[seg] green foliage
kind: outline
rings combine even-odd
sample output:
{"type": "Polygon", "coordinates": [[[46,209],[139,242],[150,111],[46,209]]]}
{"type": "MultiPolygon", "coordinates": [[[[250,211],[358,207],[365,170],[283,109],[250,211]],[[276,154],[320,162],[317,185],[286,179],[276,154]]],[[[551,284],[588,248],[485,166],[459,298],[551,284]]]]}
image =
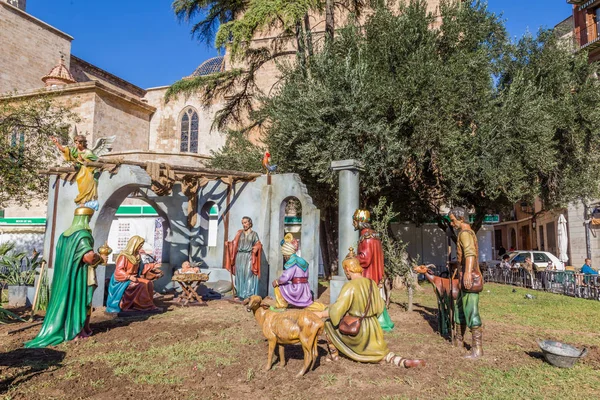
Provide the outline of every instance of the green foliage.
{"type": "Polygon", "coordinates": [[[495,124],[504,123],[499,133],[507,138],[508,144],[517,147],[524,160],[516,166],[525,177],[522,181],[531,188],[522,196],[529,200],[539,195],[547,207],[563,206],[577,198],[589,199],[598,197],[599,191],[597,181],[600,171],[600,137],[599,133],[600,113],[600,86],[597,79],[598,63],[588,63],[587,52],[572,53],[563,47],[551,31],[540,31],[537,36],[526,35],[510,47],[510,56],[503,59],[500,81],[500,100],[512,106],[504,108],[502,115],[495,116],[495,124]],[[517,99],[523,99],[522,104],[517,103],[517,99]]]}
{"type": "Polygon", "coordinates": [[[215,90],[231,86],[235,79],[240,75],[241,71],[238,69],[234,69],[226,72],[216,73],[210,75],[193,77],[194,78],[185,78],[176,82],[168,88],[165,94],[165,101],[167,103],[181,95],[187,98],[193,94],[202,93],[202,97],[206,96],[212,99],[215,90]]]}
{"type": "Polygon", "coordinates": [[[1,307],[0,308],[0,324],[3,324],[16,321],[23,322],[25,321],[17,315],[1,307]]]}
{"type": "Polygon", "coordinates": [[[207,45],[211,45],[219,25],[236,19],[247,7],[249,0],[175,0],[172,4],[173,11],[180,20],[189,23],[198,16],[201,16],[201,20],[194,24],[191,31],[192,36],[196,37],[199,41],[204,41],[207,45]]]}
{"type": "Polygon", "coordinates": [[[282,31],[280,38],[285,41],[294,36],[297,26],[310,11],[322,11],[323,2],[318,0],[298,0],[294,1],[282,0],[255,0],[248,3],[248,7],[241,18],[225,23],[220,26],[216,36],[216,47],[228,46],[229,52],[233,60],[238,60],[243,57],[252,39],[257,32],[263,32],[275,27],[282,31]]]}
{"type": "Polygon", "coordinates": [[[46,311],[49,303],[50,293],[50,284],[49,284],[47,268],[45,268],[42,275],[39,277],[40,281],[39,285],[41,285],[40,290],[39,288],[39,293],[35,310],[31,310],[34,312],[38,310],[46,311]]]}
{"type": "MultiPolygon", "coordinates": [[[[216,47],[228,46],[229,61],[236,62],[240,60],[245,67],[208,77],[186,79],[176,82],[167,92],[165,98],[166,102],[182,94],[186,96],[198,94],[204,105],[211,106],[215,98],[224,98],[225,102],[215,116],[212,126],[222,130],[235,127],[248,129],[248,116],[261,107],[264,88],[259,88],[256,82],[256,76],[265,64],[272,61],[289,60],[295,55],[303,66],[311,56],[322,38],[320,34],[313,34],[322,28],[310,24],[309,12],[315,11],[319,13],[325,10],[326,18],[325,27],[328,37],[333,36],[334,11],[337,6],[345,13],[350,11],[358,15],[372,1],[343,0],[335,3],[330,0],[303,0],[295,1],[273,0],[219,0],[215,1],[197,0],[174,0],[173,5],[174,12],[182,21],[191,22],[200,16],[200,21],[193,25],[192,35],[208,44],[216,37],[216,47]],[[272,28],[277,34],[262,47],[250,46],[252,38],[272,28]]],[[[250,122],[251,128],[262,121],[250,122]]]]}
{"type": "Polygon", "coordinates": [[[397,277],[401,277],[407,285],[407,287],[414,287],[416,283],[415,277],[412,271],[412,267],[409,256],[406,251],[406,244],[394,236],[391,232],[391,224],[400,214],[393,211],[393,204],[388,205],[385,197],[381,197],[377,205],[373,209],[372,226],[380,235],[384,252],[384,265],[385,275],[392,280],[397,277]]]}
{"type": "MultiPolygon", "coordinates": [[[[516,202],[541,197],[546,208],[555,208],[582,197],[584,200],[600,196],[596,177],[600,175],[600,100],[595,63],[589,64],[585,52],[573,53],[558,42],[550,30],[526,36],[513,43],[507,36],[504,23],[481,2],[441,2],[439,20],[427,13],[424,1],[411,0],[408,4],[373,2],[374,12],[358,25],[351,18],[347,26],[337,31],[334,39],[313,47],[319,51],[309,54],[307,42],[316,41],[303,26],[303,11],[324,9],[323,2],[309,0],[298,2],[260,0],[236,4],[236,17],[225,21],[218,36],[220,45],[230,41],[232,52],[244,60],[245,69],[225,83],[214,84],[224,77],[202,78],[195,83],[176,84],[169,95],[199,91],[206,104],[221,92],[228,93],[227,103],[217,118],[219,129],[232,122],[241,123],[249,115],[265,129],[264,141],[282,172],[298,172],[322,210],[333,205],[337,196],[337,174],[330,169],[331,160],[356,158],[366,166],[360,177],[363,207],[374,206],[382,195],[392,202],[401,220],[419,223],[437,220],[443,229],[447,223],[439,218],[443,206],[460,205],[475,210],[474,230],[480,227],[485,214],[510,208],[516,202]],[[296,40],[297,64],[280,63],[281,80],[268,97],[260,91],[253,77],[265,63],[280,57],[284,38],[296,40]],[[257,32],[273,26],[283,29],[282,37],[275,39],[270,48],[250,49],[248,40],[257,32]]],[[[236,164],[235,146],[230,146],[221,154],[220,165],[236,164]]],[[[219,3],[231,8],[230,2],[184,2],[206,7],[219,3]]],[[[361,10],[355,1],[351,9],[361,10]]]]}
{"type": "Polygon", "coordinates": [[[11,241],[7,241],[7,242],[0,243],[0,257],[2,257],[15,248],[15,243],[11,241]]]}
{"type": "Polygon", "coordinates": [[[264,152],[263,148],[254,144],[245,136],[243,132],[235,131],[228,131],[225,145],[219,151],[211,151],[212,158],[208,163],[211,168],[220,169],[225,169],[250,172],[262,172],[263,168],[261,164],[264,152]]]}
{"type": "Polygon", "coordinates": [[[39,175],[38,171],[47,168],[56,158],[55,148],[49,140],[50,136],[62,136],[66,138],[69,124],[77,121],[77,117],[66,108],[55,104],[50,97],[45,96],[23,100],[17,99],[12,101],[8,98],[0,99],[0,161],[0,208],[5,207],[9,201],[28,205],[33,198],[40,200],[45,196],[47,189],[47,177],[39,175]]]}
{"type": "Polygon", "coordinates": [[[441,4],[441,28],[432,30],[433,16],[426,13],[424,2],[412,1],[398,13],[382,6],[360,27],[350,24],[308,64],[282,70],[284,83],[272,98],[268,99],[260,117],[270,124],[265,141],[283,171],[299,172],[305,182],[317,182],[320,186],[315,198],[321,207],[336,195],[337,179],[329,167],[332,160],[354,158],[362,161],[366,168],[361,174],[361,190],[365,207],[375,205],[380,196],[386,196],[401,213],[400,219],[420,223],[437,219],[443,205],[461,205],[476,210],[475,230],[486,213],[509,207],[517,201],[541,195],[548,208],[578,197],[595,197],[599,190],[593,178],[599,176],[600,138],[600,94],[594,74],[596,65],[588,65],[585,55],[573,55],[558,44],[552,33],[541,31],[536,38],[527,37],[516,43],[508,41],[503,23],[480,2],[459,5],[449,2],[441,4]]]}
{"type": "Polygon", "coordinates": [[[31,258],[24,253],[16,253],[12,252],[2,255],[0,258],[0,282],[10,286],[28,286],[33,285],[35,278],[36,270],[40,265],[42,260],[41,259],[39,253],[35,253],[31,258]]]}

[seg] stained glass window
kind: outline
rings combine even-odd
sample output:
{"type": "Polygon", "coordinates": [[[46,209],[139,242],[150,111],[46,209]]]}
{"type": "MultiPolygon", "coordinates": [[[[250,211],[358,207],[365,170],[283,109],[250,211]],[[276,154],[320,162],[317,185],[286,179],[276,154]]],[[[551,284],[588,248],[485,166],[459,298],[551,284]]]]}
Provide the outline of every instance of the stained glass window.
{"type": "Polygon", "coordinates": [[[194,110],[192,108],[188,108],[184,113],[181,122],[181,137],[180,152],[188,152],[197,153],[198,151],[199,118],[198,113],[194,110]]]}
{"type": "Polygon", "coordinates": [[[199,123],[198,114],[194,111],[191,117],[190,136],[190,142],[189,151],[195,153],[199,152],[198,151],[198,131],[199,123]]]}
{"type": "Polygon", "coordinates": [[[15,161],[21,163],[23,160],[25,145],[25,137],[24,132],[20,132],[16,129],[14,129],[11,134],[11,147],[18,148],[19,151],[11,152],[11,158],[15,161]]]}
{"type": "Polygon", "coordinates": [[[183,115],[181,123],[181,138],[180,151],[183,152],[187,152],[188,150],[189,136],[189,117],[187,113],[183,115]]]}

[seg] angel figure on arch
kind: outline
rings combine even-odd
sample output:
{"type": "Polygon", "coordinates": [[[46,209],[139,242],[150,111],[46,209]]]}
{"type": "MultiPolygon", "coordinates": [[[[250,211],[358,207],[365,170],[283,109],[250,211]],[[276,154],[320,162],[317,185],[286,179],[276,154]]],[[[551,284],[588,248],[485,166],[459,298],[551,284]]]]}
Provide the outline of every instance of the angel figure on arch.
{"type": "Polygon", "coordinates": [[[74,129],[75,136],[73,137],[74,143],[73,147],[61,145],[57,137],[52,137],[51,139],[62,153],[66,161],[73,163],[78,170],[76,178],[78,189],[78,195],[74,201],[79,206],[84,206],[92,208],[98,211],[99,207],[98,202],[98,194],[96,169],[85,165],[85,162],[93,161],[97,161],[99,157],[110,152],[112,143],[115,141],[116,136],[112,136],[98,139],[91,151],[87,146],[87,138],[83,135],[77,135],[74,129]]]}

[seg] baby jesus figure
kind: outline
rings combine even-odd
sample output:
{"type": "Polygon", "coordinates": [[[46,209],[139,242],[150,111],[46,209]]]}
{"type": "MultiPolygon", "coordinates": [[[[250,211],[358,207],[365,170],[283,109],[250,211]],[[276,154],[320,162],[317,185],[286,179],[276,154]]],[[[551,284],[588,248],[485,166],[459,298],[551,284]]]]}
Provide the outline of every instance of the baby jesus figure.
{"type": "Polygon", "coordinates": [[[182,267],[176,272],[182,274],[200,273],[200,268],[196,267],[192,267],[189,261],[186,261],[182,263],[182,267]]]}

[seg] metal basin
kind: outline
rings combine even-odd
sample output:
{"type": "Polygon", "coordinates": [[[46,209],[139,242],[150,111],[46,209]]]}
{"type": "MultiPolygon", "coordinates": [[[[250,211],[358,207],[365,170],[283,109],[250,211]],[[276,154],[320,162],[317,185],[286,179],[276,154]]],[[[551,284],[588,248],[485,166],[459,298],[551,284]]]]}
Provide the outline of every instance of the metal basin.
{"type": "Polygon", "coordinates": [[[578,359],[584,357],[587,353],[587,349],[580,350],[570,345],[554,341],[546,340],[537,342],[542,351],[547,362],[555,366],[563,368],[572,368],[578,359]]]}

